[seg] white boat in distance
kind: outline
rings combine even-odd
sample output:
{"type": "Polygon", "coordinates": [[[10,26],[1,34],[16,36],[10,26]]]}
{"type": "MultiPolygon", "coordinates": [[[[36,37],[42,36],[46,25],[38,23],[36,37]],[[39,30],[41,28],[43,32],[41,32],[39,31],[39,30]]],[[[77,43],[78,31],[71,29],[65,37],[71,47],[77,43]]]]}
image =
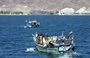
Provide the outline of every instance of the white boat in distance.
{"type": "Polygon", "coordinates": [[[36,20],[30,21],[26,20],[25,23],[26,21],[26,26],[24,27],[30,27],[28,28],[33,27],[39,27],[40,26],[40,22],[39,22],[36,20]]]}

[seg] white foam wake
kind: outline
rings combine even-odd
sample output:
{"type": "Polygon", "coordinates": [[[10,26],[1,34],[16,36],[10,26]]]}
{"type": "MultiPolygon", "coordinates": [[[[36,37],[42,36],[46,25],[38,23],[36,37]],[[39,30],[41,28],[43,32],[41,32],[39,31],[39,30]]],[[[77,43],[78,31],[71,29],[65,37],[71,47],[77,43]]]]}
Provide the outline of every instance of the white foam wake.
{"type": "Polygon", "coordinates": [[[77,52],[73,52],[74,55],[82,55],[82,54],[77,52]]]}
{"type": "Polygon", "coordinates": [[[27,47],[26,52],[35,52],[35,49],[33,48],[28,48],[27,47]]]}

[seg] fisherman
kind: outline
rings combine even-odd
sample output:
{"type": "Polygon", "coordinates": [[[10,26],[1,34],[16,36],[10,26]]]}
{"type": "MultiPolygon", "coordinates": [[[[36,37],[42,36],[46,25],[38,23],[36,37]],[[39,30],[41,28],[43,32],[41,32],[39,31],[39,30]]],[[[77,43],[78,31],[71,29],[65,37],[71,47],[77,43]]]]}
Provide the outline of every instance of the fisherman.
{"type": "Polygon", "coordinates": [[[36,40],[38,44],[45,46],[47,46],[47,41],[48,41],[46,36],[43,34],[38,34],[37,36],[37,40],[36,40]]]}
{"type": "Polygon", "coordinates": [[[43,38],[42,42],[43,40],[43,45],[44,47],[47,46],[46,40],[44,36],[43,38]]]}
{"type": "Polygon", "coordinates": [[[40,44],[40,36],[37,36],[36,42],[38,43],[36,44],[40,44]]]}
{"type": "Polygon", "coordinates": [[[42,34],[37,34],[37,40],[36,38],[37,44],[42,44],[42,34]]]}
{"type": "Polygon", "coordinates": [[[66,40],[71,40],[72,41],[73,40],[72,33],[74,32],[70,31],[68,35],[66,36],[66,40]]]}

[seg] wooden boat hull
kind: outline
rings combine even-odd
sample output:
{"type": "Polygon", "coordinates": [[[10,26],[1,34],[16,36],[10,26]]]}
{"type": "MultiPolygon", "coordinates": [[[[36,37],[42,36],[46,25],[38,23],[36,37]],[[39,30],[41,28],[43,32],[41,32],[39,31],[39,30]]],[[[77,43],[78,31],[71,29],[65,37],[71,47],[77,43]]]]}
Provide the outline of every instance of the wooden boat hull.
{"type": "Polygon", "coordinates": [[[68,52],[72,52],[73,50],[72,51],[73,46],[69,47],[65,47],[67,48],[69,49],[67,49],[60,47],[49,48],[45,47],[47,48],[43,47],[41,47],[37,45],[36,48],[37,51],[44,53],[56,54],[60,54],[68,52]],[[62,50],[58,49],[61,48],[62,48],[62,50]]]}
{"type": "Polygon", "coordinates": [[[36,46],[37,51],[44,53],[56,54],[60,54],[61,53],[57,50],[59,49],[44,49],[40,47],[36,46]]]}

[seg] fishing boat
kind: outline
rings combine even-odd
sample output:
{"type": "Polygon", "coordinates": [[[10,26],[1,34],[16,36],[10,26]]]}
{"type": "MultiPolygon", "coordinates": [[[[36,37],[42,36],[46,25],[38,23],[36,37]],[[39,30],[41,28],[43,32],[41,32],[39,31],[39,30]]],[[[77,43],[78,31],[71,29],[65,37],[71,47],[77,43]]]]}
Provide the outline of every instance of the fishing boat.
{"type": "Polygon", "coordinates": [[[74,51],[75,47],[74,41],[74,37],[71,35],[71,31],[66,37],[65,35],[64,37],[63,32],[61,36],[49,36],[42,34],[37,34],[37,33],[34,35],[33,36],[34,41],[36,46],[36,50],[40,52],[46,53],[59,54],[61,53],[74,51]]]}
{"type": "Polygon", "coordinates": [[[26,27],[30,27],[28,28],[33,27],[39,27],[40,26],[40,22],[36,21],[38,20],[28,21],[26,19],[25,23],[26,21],[26,27]]]}

